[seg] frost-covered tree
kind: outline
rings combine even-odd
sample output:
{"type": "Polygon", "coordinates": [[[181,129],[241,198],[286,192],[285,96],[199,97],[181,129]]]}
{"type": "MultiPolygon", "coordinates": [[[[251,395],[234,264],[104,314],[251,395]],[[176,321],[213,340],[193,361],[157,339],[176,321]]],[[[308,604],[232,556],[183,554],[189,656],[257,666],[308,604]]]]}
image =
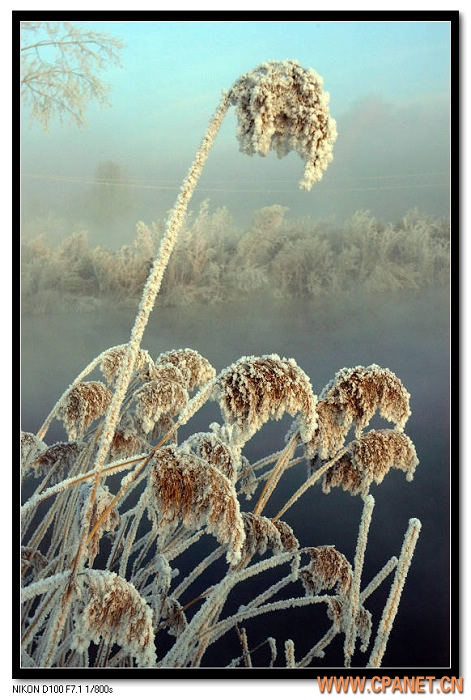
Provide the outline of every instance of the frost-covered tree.
{"type": "Polygon", "coordinates": [[[38,120],[46,131],[53,118],[58,117],[61,123],[68,121],[79,127],[86,123],[85,110],[91,100],[96,100],[101,107],[109,105],[108,94],[111,87],[98,76],[111,65],[120,65],[120,51],[123,47],[122,41],[105,33],[97,33],[84,28],[77,27],[69,22],[50,22],[22,21],[20,25],[21,43],[20,47],[21,61],[21,96],[23,103],[29,106],[32,120],[38,120]]]}

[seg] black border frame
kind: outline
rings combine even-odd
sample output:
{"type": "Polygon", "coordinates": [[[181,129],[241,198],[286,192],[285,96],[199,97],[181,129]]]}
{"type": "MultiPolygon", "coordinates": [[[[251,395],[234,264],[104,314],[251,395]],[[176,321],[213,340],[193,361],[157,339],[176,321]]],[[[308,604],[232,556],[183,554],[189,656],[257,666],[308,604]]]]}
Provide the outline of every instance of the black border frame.
{"type": "MultiPolygon", "coordinates": [[[[20,21],[35,20],[100,21],[104,20],[155,21],[261,20],[304,21],[436,21],[450,22],[450,57],[451,61],[450,214],[452,249],[451,270],[451,299],[452,321],[451,330],[452,362],[450,367],[453,393],[459,380],[459,291],[460,161],[460,12],[456,10],[444,11],[429,10],[419,11],[388,10],[328,11],[208,11],[153,11],[103,10],[30,11],[12,10],[12,102],[13,106],[12,125],[13,161],[12,165],[13,199],[13,223],[20,210],[20,178],[19,155],[20,134],[19,113],[20,106],[19,25],[20,21]]],[[[459,401],[451,401],[450,425],[453,437],[450,456],[450,507],[451,550],[450,665],[445,667],[395,668],[385,667],[381,669],[324,667],[291,670],[286,668],[244,668],[152,669],[148,668],[102,669],[21,668],[19,631],[15,613],[20,607],[18,580],[18,558],[16,554],[20,548],[20,531],[16,506],[19,501],[20,485],[16,463],[13,459],[12,560],[12,627],[12,678],[16,680],[30,679],[43,680],[109,681],[162,680],[177,678],[181,680],[216,679],[314,680],[319,676],[341,677],[352,676],[367,678],[377,677],[432,676],[439,678],[445,676],[459,677],[464,662],[460,655],[460,641],[463,631],[460,627],[460,593],[464,596],[464,587],[460,587],[460,554],[462,546],[460,535],[459,444],[459,401]]],[[[13,299],[19,299],[19,288],[15,285],[19,275],[19,236],[13,249],[13,299]]],[[[16,447],[20,421],[18,413],[17,421],[13,421],[13,443],[16,447]]],[[[18,345],[15,356],[19,358],[19,335],[12,333],[18,345]]]]}

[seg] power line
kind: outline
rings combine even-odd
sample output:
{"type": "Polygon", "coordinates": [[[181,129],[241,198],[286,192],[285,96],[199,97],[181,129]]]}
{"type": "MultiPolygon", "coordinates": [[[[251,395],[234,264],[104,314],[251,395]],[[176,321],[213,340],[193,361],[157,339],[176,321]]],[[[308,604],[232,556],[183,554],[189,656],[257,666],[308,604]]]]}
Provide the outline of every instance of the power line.
{"type": "MultiPolygon", "coordinates": [[[[83,176],[50,175],[37,173],[21,173],[22,177],[26,178],[75,184],[86,184],[110,187],[130,187],[140,189],[146,189],[168,191],[178,191],[181,186],[168,181],[156,181],[133,178],[118,181],[104,178],[94,179],[83,176]]],[[[400,184],[395,181],[388,185],[363,187],[343,186],[323,184],[323,190],[348,192],[357,191],[372,191],[406,189],[441,188],[449,188],[449,182],[435,183],[410,183],[400,184]]],[[[286,189],[273,189],[269,185],[260,189],[229,187],[208,187],[203,185],[198,188],[200,192],[247,193],[257,193],[272,192],[279,193],[286,192],[286,189]]],[[[412,178],[438,176],[444,175],[443,171],[434,173],[419,173],[404,175],[359,176],[356,180],[375,180],[400,179],[405,180],[412,178]]],[[[271,181],[277,183],[292,183],[292,180],[283,180],[279,179],[271,181]]]]}

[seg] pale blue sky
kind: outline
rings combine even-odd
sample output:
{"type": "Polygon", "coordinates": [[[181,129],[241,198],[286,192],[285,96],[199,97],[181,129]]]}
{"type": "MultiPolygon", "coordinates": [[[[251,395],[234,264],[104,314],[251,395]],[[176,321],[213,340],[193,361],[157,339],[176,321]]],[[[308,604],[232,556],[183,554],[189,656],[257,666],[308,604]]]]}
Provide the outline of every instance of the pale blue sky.
{"type": "Polygon", "coordinates": [[[331,94],[332,113],[344,112],[361,97],[372,94],[383,96],[386,101],[395,103],[431,94],[444,95],[449,91],[449,73],[450,31],[448,22],[316,22],[272,21],[268,22],[232,21],[132,21],[85,23],[91,28],[122,38],[126,45],[122,54],[123,70],[109,72],[107,77],[114,87],[112,98],[116,120],[123,111],[129,114],[130,102],[136,106],[136,118],[140,105],[147,109],[138,116],[141,123],[150,124],[155,114],[173,120],[177,109],[192,106],[211,112],[222,89],[228,88],[238,76],[266,60],[281,60],[295,57],[302,65],[313,67],[324,79],[326,88],[331,94]]]}
{"type": "MultiPolygon", "coordinates": [[[[296,189],[303,165],[295,153],[280,162],[273,153],[265,159],[240,155],[235,135],[236,119],[232,112],[226,117],[204,171],[194,202],[209,195],[214,203],[249,209],[277,202],[306,214],[313,208],[320,215],[346,215],[358,208],[367,208],[382,216],[398,216],[414,205],[435,215],[446,214],[448,205],[447,177],[449,153],[450,28],[449,22],[293,21],[115,21],[78,23],[96,31],[106,32],[123,39],[122,69],[112,68],[102,75],[111,85],[111,107],[103,111],[91,104],[87,111],[88,124],[84,129],[54,124],[46,135],[36,123],[29,127],[26,112],[22,137],[23,171],[92,178],[99,161],[116,160],[130,177],[166,181],[173,189],[156,192],[152,204],[160,214],[172,206],[182,176],[186,173],[223,89],[228,89],[239,76],[267,60],[297,59],[304,66],[314,68],[323,78],[339,133],[333,160],[323,180],[307,196],[296,189]],[[254,180],[259,190],[267,190],[257,200],[253,195],[254,180]]],[[[147,202],[142,218],[148,217],[149,193],[140,192],[147,202]]],[[[72,190],[58,190],[65,198],[72,190]]]]}

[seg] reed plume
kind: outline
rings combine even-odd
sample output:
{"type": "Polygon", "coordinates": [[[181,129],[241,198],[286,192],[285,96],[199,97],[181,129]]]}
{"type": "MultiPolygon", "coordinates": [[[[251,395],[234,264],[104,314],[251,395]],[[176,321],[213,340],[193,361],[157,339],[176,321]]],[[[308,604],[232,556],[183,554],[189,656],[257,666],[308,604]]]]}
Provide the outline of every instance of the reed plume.
{"type": "Polygon", "coordinates": [[[328,108],[329,96],[323,89],[323,79],[312,69],[305,69],[295,60],[266,62],[240,77],[234,84],[229,93],[230,102],[235,105],[238,121],[237,135],[241,151],[250,155],[257,153],[265,157],[272,148],[280,158],[292,150],[296,151],[305,162],[304,174],[300,182],[301,189],[310,190],[315,182],[319,181],[332,158],[333,145],[337,137],[336,122],[330,117],[328,108]]]}
{"type": "Polygon", "coordinates": [[[129,654],[135,658],[139,666],[154,666],[156,661],[152,620],[152,610],[132,584],[116,574],[109,571],[87,570],[77,579],[81,598],[81,604],[75,615],[75,628],[72,647],[79,651],[86,651],[91,640],[98,644],[101,639],[110,644],[118,644],[129,654]]]}
{"type": "Polygon", "coordinates": [[[352,586],[353,574],[352,568],[346,557],[333,546],[330,545],[308,548],[307,551],[310,557],[310,561],[308,565],[300,569],[299,575],[307,595],[316,595],[323,590],[327,589],[335,588],[338,594],[347,597],[352,586]]]}
{"type": "Polygon", "coordinates": [[[299,413],[298,426],[302,441],[307,442],[312,436],[317,425],[316,414],[316,397],[313,393],[309,378],[293,359],[281,358],[275,354],[257,357],[253,356],[243,357],[218,375],[213,396],[218,402],[226,422],[234,428],[233,440],[237,444],[243,444],[255,434],[265,422],[271,419],[279,420],[285,412],[293,416],[299,413]]]}
{"type": "MultiPolygon", "coordinates": [[[[201,387],[215,377],[216,371],[206,358],[196,351],[190,348],[162,352],[158,357],[155,362],[157,372],[160,365],[169,363],[177,367],[183,376],[186,389],[190,392],[197,387],[201,387]]],[[[153,379],[153,370],[150,375],[153,379]]]]}
{"type": "Polygon", "coordinates": [[[132,398],[135,403],[135,414],[144,432],[149,433],[162,416],[171,416],[180,412],[189,401],[189,397],[182,372],[171,363],[167,363],[153,367],[151,373],[152,379],[135,391],[132,398]]]}
{"type": "Polygon", "coordinates": [[[278,521],[274,522],[266,517],[247,512],[241,514],[243,520],[245,535],[245,541],[242,550],[242,556],[250,558],[255,554],[264,555],[269,548],[275,554],[279,554],[297,549],[299,547],[299,543],[291,527],[282,521],[278,521]]]}
{"type": "Polygon", "coordinates": [[[410,413],[409,401],[410,396],[401,381],[391,370],[373,364],[367,367],[359,366],[352,368],[345,368],[336,373],[335,377],[325,386],[320,395],[317,408],[318,424],[315,435],[305,446],[306,456],[312,457],[318,454],[323,460],[332,457],[343,445],[350,428],[354,425],[356,438],[360,436],[362,431],[369,423],[376,411],[385,419],[395,424],[396,430],[403,430],[410,413]]]}
{"type": "Polygon", "coordinates": [[[30,462],[30,466],[34,470],[35,476],[45,475],[49,475],[49,481],[53,483],[58,483],[69,476],[80,456],[86,448],[86,442],[73,442],[66,443],[60,442],[52,445],[36,455],[34,459],[30,462]]]}
{"type": "MultiPolygon", "coordinates": [[[[126,353],[127,345],[120,345],[109,349],[103,353],[99,368],[105,377],[109,386],[114,386],[119,376],[123,360],[126,353]]],[[[154,364],[150,355],[146,350],[139,349],[134,366],[134,371],[138,373],[143,381],[146,377],[146,371],[152,368],[154,364]]]]}
{"type": "Polygon", "coordinates": [[[206,527],[209,533],[214,534],[219,542],[227,547],[227,562],[236,563],[240,558],[245,538],[244,528],[238,501],[233,485],[221,471],[200,458],[172,447],[166,447],[157,451],[151,461],[150,488],[151,498],[159,516],[161,528],[175,527],[181,519],[184,526],[191,529],[206,527]]]}
{"type": "Polygon", "coordinates": [[[323,478],[323,491],[328,494],[333,486],[340,486],[353,495],[360,494],[365,497],[368,493],[372,482],[381,483],[387,473],[393,467],[406,472],[408,482],[412,480],[418,461],[414,445],[408,436],[396,430],[371,430],[350,444],[345,454],[331,467],[327,470],[323,478]]]}
{"type": "Polygon", "coordinates": [[[38,453],[43,452],[48,446],[34,434],[28,432],[20,431],[20,462],[22,479],[26,475],[31,468],[32,462],[38,453]]]}
{"type": "Polygon", "coordinates": [[[237,456],[237,451],[232,449],[230,444],[223,441],[218,435],[213,432],[207,433],[195,433],[179,446],[184,451],[192,452],[220,470],[232,483],[236,483],[240,467],[240,457],[237,456]]]}
{"type": "Polygon", "coordinates": [[[168,633],[173,636],[179,637],[185,629],[187,625],[187,620],[183,609],[180,603],[175,599],[171,597],[166,597],[162,610],[160,624],[167,629],[168,633]]]}
{"type": "Polygon", "coordinates": [[[112,399],[112,393],[102,382],[94,381],[81,382],[71,387],[58,407],[57,412],[57,417],[63,421],[65,427],[70,440],[80,439],[93,421],[105,414],[109,407],[112,399]]]}

